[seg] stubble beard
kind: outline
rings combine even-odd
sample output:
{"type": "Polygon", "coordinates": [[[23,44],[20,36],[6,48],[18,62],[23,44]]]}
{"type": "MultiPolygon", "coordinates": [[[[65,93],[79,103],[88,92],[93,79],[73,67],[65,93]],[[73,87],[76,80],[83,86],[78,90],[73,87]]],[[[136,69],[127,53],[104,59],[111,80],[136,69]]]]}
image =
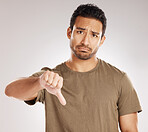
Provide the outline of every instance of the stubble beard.
{"type": "MultiPolygon", "coordinates": [[[[78,51],[78,47],[82,47],[80,46],[76,46],[75,50],[73,46],[70,46],[71,49],[74,55],[78,58],[82,60],[87,60],[91,58],[95,55],[96,55],[97,51],[98,51],[98,47],[93,51],[91,48],[87,47],[89,50],[89,52],[78,51]]],[[[83,48],[83,45],[82,46],[83,48]]]]}

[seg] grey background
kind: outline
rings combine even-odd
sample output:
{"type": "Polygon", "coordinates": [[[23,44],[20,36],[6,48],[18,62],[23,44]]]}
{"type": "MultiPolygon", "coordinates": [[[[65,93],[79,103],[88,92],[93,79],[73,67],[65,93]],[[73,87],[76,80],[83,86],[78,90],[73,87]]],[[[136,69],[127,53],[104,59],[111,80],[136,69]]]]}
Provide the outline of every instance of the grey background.
{"type": "Polygon", "coordinates": [[[70,57],[69,41],[66,35],[66,31],[69,25],[70,18],[73,12],[79,4],[86,3],[94,3],[96,4],[105,11],[108,21],[106,33],[106,39],[103,46],[99,50],[97,54],[98,57],[106,61],[127,73],[131,80],[138,94],[142,106],[143,112],[139,114],[139,130],[142,132],[148,130],[147,120],[148,114],[147,96],[148,96],[147,84],[148,80],[147,78],[148,72],[147,68],[148,66],[148,43],[148,16],[147,14],[148,0],[111,0],[113,1],[105,0],[97,0],[87,1],[81,0],[77,1],[65,0],[56,0],[52,1],[46,0],[0,0],[0,74],[0,132],[45,132],[45,126],[44,105],[38,103],[33,106],[28,106],[22,101],[12,98],[10,98],[4,95],[5,86],[11,81],[20,77],[26,77],[35,72],[39,71],[42,67],[47,66],[51,68],[55,67],[56,65],[65,61],[70,57]]]}

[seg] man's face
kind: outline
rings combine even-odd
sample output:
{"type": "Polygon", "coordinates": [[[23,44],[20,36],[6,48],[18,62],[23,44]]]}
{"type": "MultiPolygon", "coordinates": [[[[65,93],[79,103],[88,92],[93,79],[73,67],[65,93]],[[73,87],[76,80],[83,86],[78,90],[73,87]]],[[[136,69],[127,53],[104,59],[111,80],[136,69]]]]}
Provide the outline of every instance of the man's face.
{"type": "Polygon", "coordinates": [[[72,52],[76,57],[80,59],[85,60],[89,59],[95,55],[98,49],[103,43],[105,39],[105,36],[102,37],[102,39],[101,40],[102,31],[102,23],[100,21],[93,18],[89,18],[78,16],[76,19],[75,23],[73,27],[73,29],[72,33],[70,28],[67,29],[67,35],[70,40],[70,45],[72,52]]]}

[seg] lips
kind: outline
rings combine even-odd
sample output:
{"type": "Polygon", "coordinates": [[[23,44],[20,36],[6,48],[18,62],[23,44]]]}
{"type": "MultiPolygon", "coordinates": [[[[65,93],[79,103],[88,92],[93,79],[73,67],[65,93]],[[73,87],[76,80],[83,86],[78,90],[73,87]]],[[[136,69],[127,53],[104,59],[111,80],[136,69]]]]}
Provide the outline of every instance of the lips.
{"type": "Polygon", "coordinates": [[[85,51],[86,52],[90,50],[87,48],[81,47],[77,48],[82,51],[85,51]]]}

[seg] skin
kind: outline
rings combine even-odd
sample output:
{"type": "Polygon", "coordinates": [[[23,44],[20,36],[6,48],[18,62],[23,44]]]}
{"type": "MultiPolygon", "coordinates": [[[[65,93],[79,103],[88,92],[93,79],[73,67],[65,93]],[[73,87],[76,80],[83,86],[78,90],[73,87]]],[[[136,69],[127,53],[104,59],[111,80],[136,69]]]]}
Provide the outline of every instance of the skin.
{"type": "MultiPolygon", "coordinates": [[[[101,37],[102,33],[102,23],[98,20],[91,18],[86,18],[79,16],[78,16],[76,20],[72,31],[69,27],[67,30],[67,36],[70,41],[71,55],[70,59],[66,62],[66,65],[71,69],[75,71],[82,72],[86,72],[94,68],[98,62],[98,60],[96,56],[97,50],[98,52],[99,47],[101,47],[105,39],[105,36],[101,37]]],[[[40,90],[45,89],[50,93],[56,96],[59,100],[62,105],[66,105],[66,101],[64,97],[61,92],[61,91],[63,84],[63,78],[56,73],[50,71],[46,71],[39,77],[35,77],[21,78],[14,81],[8,84],[5,90],[5,94],[10,97],[12,97],[23,100],[31,100],[35,98],[40,90]]],[[[137,125],[137,113],[133,113],[122,116],[120,116],[119,121],[120,128],[122,132],[138,132],[137,125]]]]}

